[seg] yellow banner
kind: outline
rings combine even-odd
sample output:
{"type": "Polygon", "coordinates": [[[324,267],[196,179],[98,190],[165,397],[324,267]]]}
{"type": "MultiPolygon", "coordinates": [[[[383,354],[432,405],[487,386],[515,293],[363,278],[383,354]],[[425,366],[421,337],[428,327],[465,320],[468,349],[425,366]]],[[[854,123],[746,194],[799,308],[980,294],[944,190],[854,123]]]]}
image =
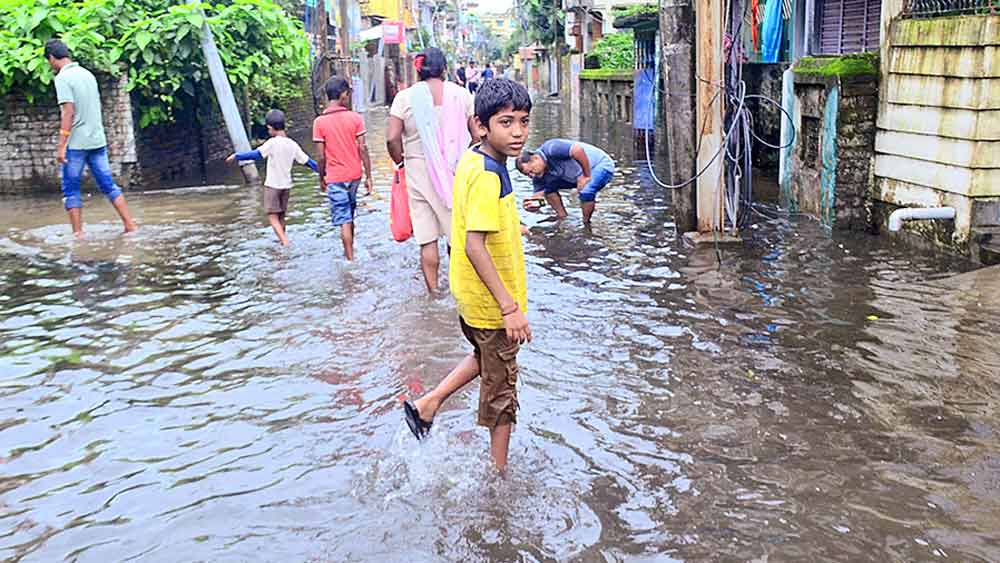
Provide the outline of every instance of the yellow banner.
{"type": "Polygon", "coordinates": [[[413,0],[361,0],[359,4],[362,15],[367,16],[379,16],[390,20],[399,21],[403,21],[406,28],[415,28],[415,23],[412,12],[413,5],[412,4],[413,0]]]}

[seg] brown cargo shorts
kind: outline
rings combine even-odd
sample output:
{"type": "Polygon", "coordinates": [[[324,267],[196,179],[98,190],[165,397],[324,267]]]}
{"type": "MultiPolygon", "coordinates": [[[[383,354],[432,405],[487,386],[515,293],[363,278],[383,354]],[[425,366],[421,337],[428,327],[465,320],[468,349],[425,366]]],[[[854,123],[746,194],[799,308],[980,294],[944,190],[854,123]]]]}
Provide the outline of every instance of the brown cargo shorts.
{"type": "Polygon", "coordinates": [[[290,189],[277,189],[264,186],[263,203],[266,214],[277,214],[286,213],[289,199],[290,189]]]}
{"type": "Polygon", "coordinates": [[[519,370],[516,359],[520,344],[508,340],[504,329],[493,330],[470,327],[460,318],[462,332],[473,346],[475,355],[480,369],[480,394],[477,424],[490,428],[516,423],[516,414],[519,407],[516,387],[519,370]]]}

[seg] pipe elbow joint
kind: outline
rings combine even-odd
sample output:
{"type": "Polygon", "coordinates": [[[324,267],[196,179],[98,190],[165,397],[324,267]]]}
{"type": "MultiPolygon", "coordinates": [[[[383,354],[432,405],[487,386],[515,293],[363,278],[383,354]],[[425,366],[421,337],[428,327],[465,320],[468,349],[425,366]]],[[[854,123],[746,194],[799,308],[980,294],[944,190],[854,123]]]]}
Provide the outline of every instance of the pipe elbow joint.
{"type": "Polygon", "coordinates": [[[953,207],[944,207],[920,208],[901,208],[894,211],[890,214],[888,225],[889,232],[896,232],[900,230],[904,221],[915,220],[947,220],[954,219],[956,215],[956,209],[953,207]]]}

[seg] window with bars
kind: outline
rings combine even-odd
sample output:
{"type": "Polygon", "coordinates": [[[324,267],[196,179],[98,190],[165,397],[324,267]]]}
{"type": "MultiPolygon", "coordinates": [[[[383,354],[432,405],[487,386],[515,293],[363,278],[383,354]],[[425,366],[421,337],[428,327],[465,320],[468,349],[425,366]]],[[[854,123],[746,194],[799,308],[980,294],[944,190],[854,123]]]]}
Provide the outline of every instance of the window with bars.
{"type": "Polygon", "coordinates": [[[835,55],[875,51],[879,46],[881,7],[881,0],[826,0],[820,5],[818,50],[821,55],[835,55]]]}
{"type": "Polygon", "coordinates": [[[635,69],[655,68],[656,59],[656,31],[637,31],[635,34],[634,44],[635,56],[635,69]]]}

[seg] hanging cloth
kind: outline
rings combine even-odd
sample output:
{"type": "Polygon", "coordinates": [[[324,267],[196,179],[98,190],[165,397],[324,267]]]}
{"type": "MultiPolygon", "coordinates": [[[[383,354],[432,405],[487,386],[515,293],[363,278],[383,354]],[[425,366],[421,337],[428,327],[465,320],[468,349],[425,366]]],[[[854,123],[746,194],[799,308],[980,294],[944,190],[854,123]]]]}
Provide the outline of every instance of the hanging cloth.
{"type": "Polygon", "coordinates": [[[759,29],[760,25],[759,14],[759,0],[751,0],[750,15],[750,20],[749,24],[752,32],[752,36],[753,52],[755,53],[759,52],[759,29]]]}
{"type": "Polygon", "coordinates": [[[459,159],[470,143],[471,139],[468,129],[465,103],[463,98],[466,94],[462,88],[452,88],[449,83],[444,83],[442,103],[440,113],[436,110],[430,88],[423,80],[411,87],[410,99],[430,178],[436,192],[449,209],[452,207],[452,195],[454,175],[459,159]]]}
{"type": "Polygon", "coordinates": [[[763,41],[762,58],[762,62],[767,63],[778,63],[781,52],[781,41],[784,21],[782,15],[782,0],[767,0],[762,29],[763,41]]]}

